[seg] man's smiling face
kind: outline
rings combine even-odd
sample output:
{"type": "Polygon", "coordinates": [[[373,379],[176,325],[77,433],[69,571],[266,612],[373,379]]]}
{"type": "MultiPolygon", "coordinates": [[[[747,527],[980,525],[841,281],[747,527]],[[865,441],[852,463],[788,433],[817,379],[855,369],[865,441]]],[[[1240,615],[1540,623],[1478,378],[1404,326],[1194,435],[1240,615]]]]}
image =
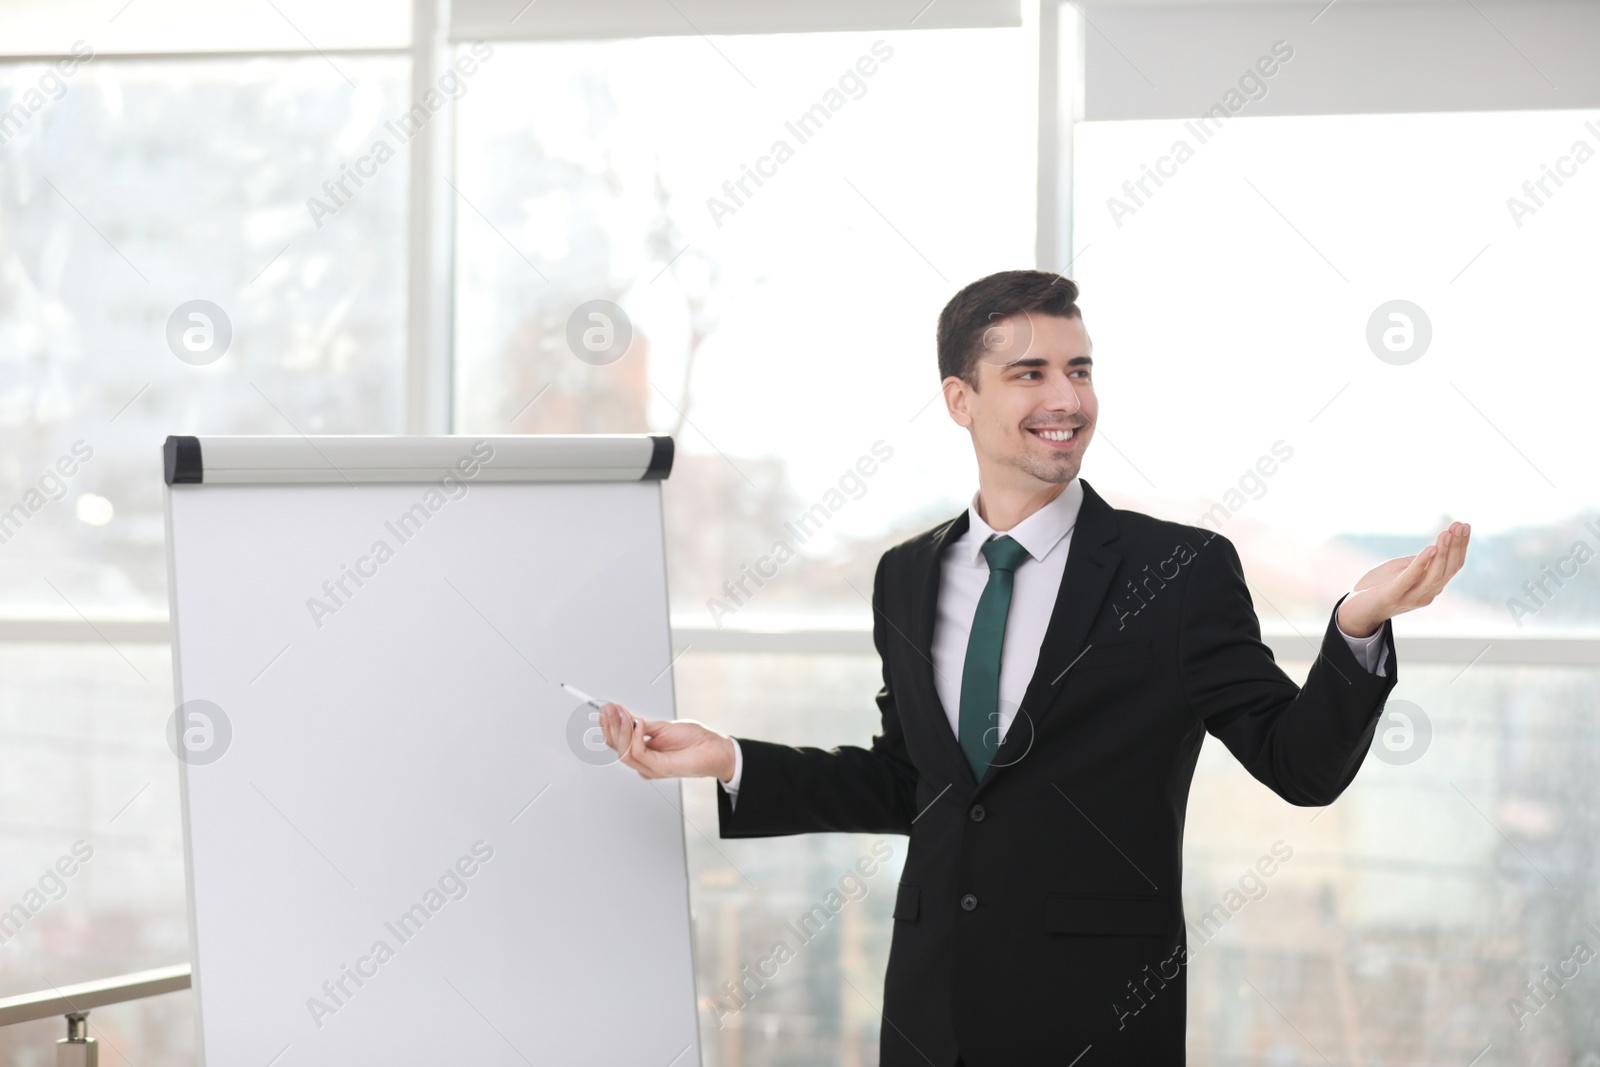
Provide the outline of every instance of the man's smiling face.
{"type": "Polygon", "coordinates": [[[1092,382],[1092,346],[1081,318],[1036,313],[1020,313],[996,321],[985,330],[971,373],[977,387],[954,375],[943,382],[950,417],[970,430],[981,471],[1025,492],[1067,483],[1077,476],[1097,419],[1097,403],[1092,382]]]}

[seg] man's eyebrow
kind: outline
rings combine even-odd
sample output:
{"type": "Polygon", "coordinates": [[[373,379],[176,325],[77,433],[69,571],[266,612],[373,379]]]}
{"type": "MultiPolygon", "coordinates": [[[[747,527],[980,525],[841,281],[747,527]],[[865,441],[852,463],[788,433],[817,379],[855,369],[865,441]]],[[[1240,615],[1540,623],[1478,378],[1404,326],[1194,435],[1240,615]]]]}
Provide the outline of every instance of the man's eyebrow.
{"type": "MultiPolygon", "coordinates": [[[[1043,367],[1049,365],[1049,361],[1042,357],[1028,357],[1002,364],[999,369],[1003,372],[1014,367],[1043,367]]],[[[1078,356],[1067,361],[1068,367],[1085,366],[1093,366],[1093,360],[1090,356],[1078,356]]]]}

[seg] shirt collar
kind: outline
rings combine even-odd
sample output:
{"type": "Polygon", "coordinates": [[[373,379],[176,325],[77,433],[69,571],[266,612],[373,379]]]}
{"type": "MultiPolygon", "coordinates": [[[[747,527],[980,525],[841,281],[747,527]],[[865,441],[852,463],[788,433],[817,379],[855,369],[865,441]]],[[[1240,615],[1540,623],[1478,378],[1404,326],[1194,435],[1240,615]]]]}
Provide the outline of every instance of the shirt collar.
{"type": "MultiPolygon", "coordinates": [[[[1020,543],[1035,561],[1042,561],[1074,528],[1084,495],[1081,479],[1075,476],[1054,499],[1004,533],[1020,543]]],[[[962,551],[967,563],[976,566],[983,544],[998,533],[978,514],[979,493],[975,490],[968,508],[969,528],[962,542],[962,551]]]]}

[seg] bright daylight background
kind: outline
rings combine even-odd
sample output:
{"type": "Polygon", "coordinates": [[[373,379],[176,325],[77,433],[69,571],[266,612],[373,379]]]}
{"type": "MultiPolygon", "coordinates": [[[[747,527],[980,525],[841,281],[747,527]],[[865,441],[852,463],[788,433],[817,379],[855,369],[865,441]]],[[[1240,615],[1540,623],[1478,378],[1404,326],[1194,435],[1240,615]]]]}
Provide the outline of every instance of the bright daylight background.
{"type": "MultiPolygon", "coordinates": [[[[730,630],[871,626],[863,594],[883,549],[960,511],[976,485],[970,445],[935,400],[934,320],[954,290],[988,272],[1033,265],[1038,43],[1032,3],[1024,27],[496,45],[457,108],[454,432],[672,432],[680,452],[666,491],[672,609],[685,634],[715,628],[707,604],[879,440],[894,452],[803,553],[722,626],[730,630]],[[893,52],[828,124],[719,227],[705,205],[880,40],[893,52]],[[621,303],[645,343],[621,363],[590,367],[566,351],[566,316],[588,298],[621,303]]],[[[0,150],[0,506],[10,506],[78,439],[95,453],[63,495],[0,548],[0,908],[80,838],[95,849],[65,898],[0,947],[0,996],[188,959],[176,775],[160,734],[171,705],[168,645],[141,625],[165,618],[166,595],[156,446],[169,433],[403,433],[407,163],[398,157],[319,229],[304,204],[409,104],[409,60],[400,52],[366,57],[96,59],[0,150]],[[194,368],[170,358],[162,333],[172,307],[198,296],[226,307],[237,338],[227,361],[194,368]],[[107,640],[66,636],[86,616],[107,640]]],[[[1373,564],[1420,548],[1451,519],[1473,523],[1473,557],[1445,598],[1395,629],[1477,641],[1596,632],[1600,601],[1591,564],[1519,628],[1506,602],[1581,541],[1600,551],[1600,489],[1583,443],[1598,384],[1592,295],[1600,285],[1600,163],[1590,162],[1519,229],[1504,202],[1580,137],[1596,111],[1234,119],[1120,227],[1105,203],[1183,133],[1181,122],[1090,122],[1076,127],[1073,268],[1094,347],[1101,422],[1083,474],[1111,502],[1191,523],[1224,500],[1222,529],[1240,548],[1265,629],[1304,641],[1284,670],[1302,680],[1334,599],[1373,564]],[[1434,333],[1424,359],[1391,367],[1365,347],[1367,317],[1392,298],[1423,307],[1434,333]],[[1249,474],[1280,440],[1293,451],[1269,478],[1249,474]]],[[[1506,1002],[1600,917],[1600,797],[1593,668],[1430,661],[1403,656],[1399,690],[1424,750],[1376,751],[1348,795],[1322,814],[1284,805],[1208,743],[1191,800],[1184,896],[1191,916],[1210,908],[1278,841],[1294,851],[1262,895],[1194,953],[1189,1010],[1191,1064],[1467,1063],[1491,1042],[1495,1064],[1600,1064],[1595,967],[1518,1031],[1506,1002]]],[[[893,890],[905,843],[858,901],[756,998],[730,1014],[725,986],[874,843],[852,834],[721,842],[711,785],[684,788],[707,1065],[873,1064],[893,890]]],[[[865,641],[818,653],[797,636],[739,650],[712,635],[677,661],[678,712],[745,735],[821,745],[869,741],[880,670],[865,641]]],[[[184,994],[94,1012],[107,1067],[192,1063],[193,1002],[184,994]]],[[[22,1065],[49,1063],[56,1023],[0,1029],[0,1058],[22,1065]]],[[[0,62],[0,112],[40,79],[41,65],[0,62]]],[[[403,22],[389,9],[375,36],[404,44],[403,22]]]]}

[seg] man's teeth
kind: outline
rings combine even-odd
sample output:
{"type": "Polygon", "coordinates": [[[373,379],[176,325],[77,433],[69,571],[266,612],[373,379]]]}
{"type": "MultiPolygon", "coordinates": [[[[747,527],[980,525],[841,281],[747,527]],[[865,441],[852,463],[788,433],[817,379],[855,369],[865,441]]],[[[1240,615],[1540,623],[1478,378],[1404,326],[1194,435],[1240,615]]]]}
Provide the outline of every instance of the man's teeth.
{"type": "Polygon", "coordinates": [[[1035,430],[1034,432],[1047,439],[1055,441],[1066,441],[1071,439],[1076,431],[1040,430],[1035,430]]]}

